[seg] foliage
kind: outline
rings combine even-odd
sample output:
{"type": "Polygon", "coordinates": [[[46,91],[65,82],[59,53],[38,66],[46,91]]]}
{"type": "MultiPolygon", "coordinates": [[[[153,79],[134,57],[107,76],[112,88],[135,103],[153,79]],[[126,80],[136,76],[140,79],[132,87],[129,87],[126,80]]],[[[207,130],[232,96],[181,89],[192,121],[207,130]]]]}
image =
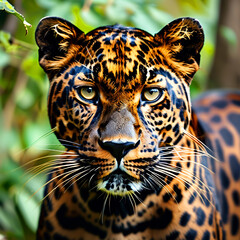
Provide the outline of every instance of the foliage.
{"type": "Polygon", "coordinates": [[[220,28],[220,32],[221,34],[227,41],[230,45],[236,47],[237,45],[237,37],[235,32],[230,28],[225,26],[221,26],[220,28]]]}
{"type": "Polygon", "coordinates": [[[41,169],[37,168],[39,163],[44,163],[45,155],[50,156],[54,154],[53,149],[59,148],[59,144],[51,131],[47,118],[47,105],[48,81],[43,71],[39,66],[37,49],[34,39],[34,31],[40,19],[45,16],[57,16],[65,18],[74,23],[85,32],[101,25],[118,23],[143,29],[153,34],[157,32],[166,24],[175,18],[186,16],[198,18],[203,25],[206,35],[205,45],[202,54],[202,60],[201,69],[197,74],[192,84],[192,94],[195,95],[204,89],[205,83],[211,64],[214,51],[215,32],[218,13],[218,0],[131,0],[89,0],[83,1],[75,0],[30,0],[15,1],[15,7],[18,12],[9,6],[6,0],[0,0],[0,8],[8,11],[0,11],[0,27],[5,30],[0,31],[0,134],[1,141],[0,148],[1,153],[0,170],[0,239],[2,234],[7,235],[9,239],[33,239],[34,233],[36,229],[42,193],[46,173],[41,174],[41,169]],[[32,25],[27,36],[22,26],[17,27],[20,21],[16,21],[10,13],[17,15],[26,23],[23,15],[18,15],[19,9],[23,12],[26,18],[32,25]],[[41,189],[38,193],[34,192],[41,189]]]}
{"type": "Polygon", "coordinates": [[[22,14],[16,11],[14,7],[6,0],[0,0],[0,10],[4,10],[14,15],[22,21],[24,26],[26,30],[26,35],[28,31],[27,27],[32,27],[30,26],[32,25],[27,22],[22,14]]]}

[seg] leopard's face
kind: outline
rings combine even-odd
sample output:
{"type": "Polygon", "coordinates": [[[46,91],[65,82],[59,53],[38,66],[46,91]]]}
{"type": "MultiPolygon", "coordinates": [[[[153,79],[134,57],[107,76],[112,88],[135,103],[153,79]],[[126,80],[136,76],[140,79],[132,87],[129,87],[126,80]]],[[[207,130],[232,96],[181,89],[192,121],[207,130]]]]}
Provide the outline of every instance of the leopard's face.
{"type": "Polygon", "coordinates": [[[48,74],[51,81],[51,86],[49,96],[49,116],[51,124],[59,140],[66,148],[75,152],[75,162],[82,171],[78,179],[86,177],[100,190],[113,195],[124,195],[141,191],[152,185],[149,180],[152,176],[153,169],[163,160],[168,148],[177,144],[181,139],[190,122],[191,110],[189,96],[189,85],[192,77],[198,68],[199,55],[203,42],[203,32],[197,21],[189,18],[176,20],[167,26],[157,34],[153,36],[141,30],[123,27],[118,25],[99,28],[85,35],[78,29],[66,21],[56,18],[47,18],[42,20],[37,31],[37,41],[40,48],[40,63],[48,74]],[[54,38],[58,45],[54,44],[54,38]],[[52,51],[47,50],[51,47],[52,51]]]}

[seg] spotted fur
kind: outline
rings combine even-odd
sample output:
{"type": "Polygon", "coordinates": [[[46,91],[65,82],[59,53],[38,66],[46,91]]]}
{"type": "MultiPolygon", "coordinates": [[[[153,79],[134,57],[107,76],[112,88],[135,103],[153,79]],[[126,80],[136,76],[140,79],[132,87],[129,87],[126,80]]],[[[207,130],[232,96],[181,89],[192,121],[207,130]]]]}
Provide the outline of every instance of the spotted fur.
{"type": "Polygon", "coordinates": [[[191,105],[189,88],[192,78],[199,67],[200,53],[204,40],[204,36],[202,28],[197,20],[189,18],[178,19],[170,23],[154,36],[142,30],[119,25],[100,27],[86,34],[67,21],[59,18],[49,17],[41,20],[36,31],[36,40],[39,47],[39,63],[48,75],[51,84],[49,93],[48,108],[51,126],[60,142],[66,149],[65,153],[50,166],[37,234],[37,239],[72,240],[79,239],[197,239],[201,240],[216,239],[240,239],[240,195],[239,147],[240,93],[209,93],[191,105]]]}

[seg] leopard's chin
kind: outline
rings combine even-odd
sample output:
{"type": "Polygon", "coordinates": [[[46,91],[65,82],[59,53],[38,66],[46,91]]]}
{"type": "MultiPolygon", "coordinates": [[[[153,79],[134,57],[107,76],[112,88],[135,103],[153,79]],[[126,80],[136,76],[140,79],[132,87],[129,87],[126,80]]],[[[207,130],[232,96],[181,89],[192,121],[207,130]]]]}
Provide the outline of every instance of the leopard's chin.
{"type": "Polygon", "coordinates": [[[120,171],[114,171],[114,172],[103,178],[99,180],[97,185],[98,189],[109,194],[117,196],[123,196],[130,195],[136,192],[139,192],[142,188],[142,183],[138,180],[135,179],[129,175],[124,172],[120,171]]]}

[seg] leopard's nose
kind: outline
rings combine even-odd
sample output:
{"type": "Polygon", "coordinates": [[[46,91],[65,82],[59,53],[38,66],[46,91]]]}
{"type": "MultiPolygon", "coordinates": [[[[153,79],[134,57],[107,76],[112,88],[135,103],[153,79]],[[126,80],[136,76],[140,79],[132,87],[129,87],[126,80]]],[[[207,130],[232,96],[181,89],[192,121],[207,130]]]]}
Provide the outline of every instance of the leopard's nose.
{"type": "Polygon", "coordinates": [[[118,143],[114,141],[104,141],[99,140],[99,143],[100,147],[107,151],[111,153],[111,155],[117,159],[117,161],[121,161],[122,158],[131,150],[137,147],[138,144],[133,142],[130,142],[118,143]]]}

